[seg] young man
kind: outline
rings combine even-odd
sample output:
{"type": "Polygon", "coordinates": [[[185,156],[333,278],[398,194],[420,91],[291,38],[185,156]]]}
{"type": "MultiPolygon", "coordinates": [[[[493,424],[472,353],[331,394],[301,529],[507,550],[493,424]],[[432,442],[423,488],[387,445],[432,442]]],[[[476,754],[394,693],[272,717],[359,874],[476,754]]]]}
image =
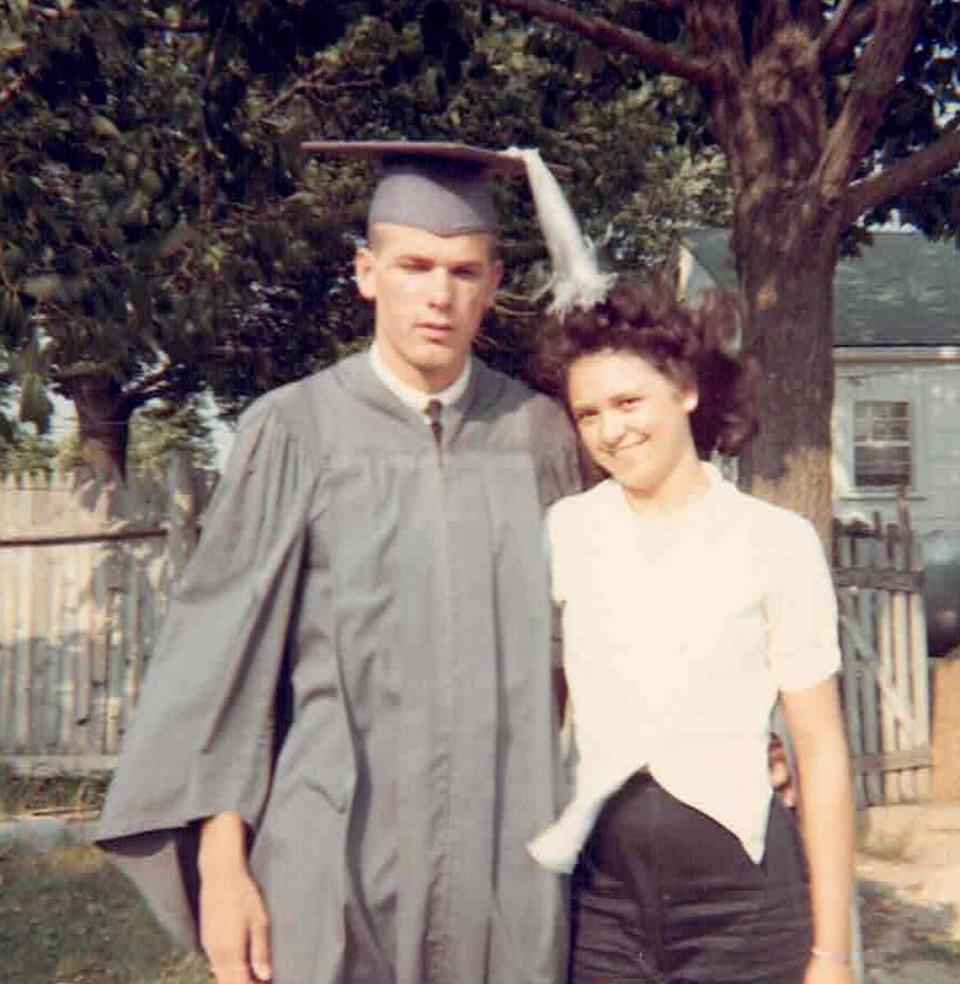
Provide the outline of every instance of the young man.
{"type": "Polygon", "coordinates": [[[373,348],[259,400],[244,414],[232,457],[208,512],[198,550],[179,583],[101,820],[99,837],[142,886],[162,920],[182,941],[202,943],[220,984],[271,979],[278,984],[556,984],[564,975],[566,921],[558,879],[536,867],[524,844],[555,815],[559,791],[551,676],[549,591],[541,525],[543,507],[579,486],[575,439],[559,407],[471,357],[471,346],[500,281],[493,208],[482,171],[515,165],[473,150],[448,159],[410,157],[410,150],[388,166],[371,203],[369,244],[356,255],[358,290],[376,306],[373,348]]]}

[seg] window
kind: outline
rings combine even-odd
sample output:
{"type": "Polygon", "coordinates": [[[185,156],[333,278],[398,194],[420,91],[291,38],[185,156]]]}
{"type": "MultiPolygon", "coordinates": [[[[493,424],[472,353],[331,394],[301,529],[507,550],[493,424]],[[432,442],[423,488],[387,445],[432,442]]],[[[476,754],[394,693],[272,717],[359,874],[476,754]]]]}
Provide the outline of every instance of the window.
{"type": "Polygon", "coordinates": [[[910,404],[905,401],[855,401],[854,408],[854,466],[855,484],[859,487],[895,487],[912,485],[910,426],[910,404]]]}

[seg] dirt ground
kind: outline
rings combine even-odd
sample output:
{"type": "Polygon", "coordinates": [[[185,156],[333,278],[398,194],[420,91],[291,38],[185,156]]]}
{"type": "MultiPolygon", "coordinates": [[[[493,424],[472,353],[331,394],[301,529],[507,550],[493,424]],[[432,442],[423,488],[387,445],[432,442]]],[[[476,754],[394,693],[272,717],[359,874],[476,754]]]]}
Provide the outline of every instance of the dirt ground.
{"type": "MultiPolygon", "coordinates": [[[[52,981],[80,984],[192,984],[206,977],[189,959],[170,951],[132,892],[90,847],[58,848],[65,838],[64,826],[51,816],[32,822],[29,843],[36,860],[0,840],[0,983],[5,984],[48,984],[52,981]],[[16,973],[6,965],[19,952],[22,965],[16,973]],[[104,936],[103,927],[111,922],[117,931],[104,936]],[[141,967],[145,955],[152,971],[141,967]],[[138,951],[136,960],[126,950],[138,951]]],[[[866,984],[960,984],[960,802],[954,804],[872,808],[860,833],[857,865],[866,984]]],[[[90,817],[82,814],[74,818],[82,822],[66,839],[82,845],[91,834],[90,817]]]]}
{"type": "Polygon", "coordinates": [[[865,984],[956,984],[960,979],[960,803],[910,807],[888,807],[871,815],[870,827],[861,838],[862,849],[857,860],[865,966],[865,984]]]}

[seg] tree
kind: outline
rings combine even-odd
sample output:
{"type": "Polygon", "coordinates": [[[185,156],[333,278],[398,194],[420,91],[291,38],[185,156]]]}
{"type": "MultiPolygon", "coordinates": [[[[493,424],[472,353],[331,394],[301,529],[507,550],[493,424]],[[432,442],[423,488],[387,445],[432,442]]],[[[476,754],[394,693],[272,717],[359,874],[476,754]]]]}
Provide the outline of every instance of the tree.
{"type": "MultiPolygon", "coordinates": [[[[319,226],[337,235],[343,256],[362,233],[372,169],[305,157],[297,148],[304,137],[360,139],[389,136],[416,139],[451,139],[493,146],[538,145],[547,158],[570,165],[572,197],[589,217],[588,231],[625,263],[664,257],[677,222],[719,220],[728,215],[727,179],[719,151],[701,144],[697,96],[670,79],[647,80],[624,70],[626,61],[588,50],[556,31],[522,27],[504,31],[481,5],[441,0],[410,0],[322,5],[261,0],[244,5],[243,19],[232,19],[227,2],[215,6],[211,19],[226,18],[215,57],[224,70],[213,72],[212,88],[230,88],[235,94],[217,128],[226,155],[244,148],[233,169],[249,176],[264,168],[288,174],[296,197],[319,226]]],[[[480,343],[489,359],[515,370],[542,309],[528,299],[545,280],[543,247],[526,189],[520,182],[500,190],[510,277],[480,343]]],[[[327,312],[341,323],[358,318],[357,308],[344,305],[346,289],[327,312]]]]}
{"type": "Polygon", "coordinates": [[[49,473],[55,470],[57,455],[57,448],[49,439],[37,436],[25,430],[17,430],[9,440],[0,435],[0,477],[11,474],[15,475],[49,473]]]}
{"type": "MultiPolygon", "coordinates": [[[[235,191],[236,177],[210,135],[221,106],[207,96],[218,27],[207,20],[205,3],[186,5],[199,17],[186,20],[178,9],[140,0],[47,4],[8,0],[0,47],[5,61],[0,98],[4,126],[0,129],[0,345],[20,394],[20,417],[44,429],[49,412],[48,383],[77,405],[82,458],[98,472],[124,472],[131,413],[155,399],[179,402],[208,386],[222,387],[229,401],[269,387],[310,366],[310,355],[323,350],[310,320],[287,332],[299,299],[276,285],[276,259],[285,238],[277,223],[290,225],[283,201],[257,212],[235,191]]],[[[331,279],[329,262],[301,250],[302,281],[322,296],[331,279]]],[[[277,182],[259,187],[260,198],[277,195],[277,182]]]]}
{"type": "Polygon", "coordinates": [[[745,349],[763,368],[758,380],[762,434],[741,460],[741,475],[754,492],[809,515],[825,537],[831,513],[830,468],[830,417],[833,393],[832,345],[832,293],[834,269],[845,238],[860,220],[881,218],[894,206],[930,234],[943,235],[960,227],[960,132],[957,113],[960,5],[952,0],[750,0],[662,0],[559,4],[548,0],[488,0],[492,6],[556,25],[593,46],[629,54],[643,71],[656,71],[688,82],[702,93],[715,139],[726,157],[733,193],[731,244],[739,280],[739,304],[745,349]]]}
{"type": "MultiPolygon", "coordinates": [[[[547,155],[573,165],[575,199],[591,216],[590,230],[626,261],[663,255],[675,219],[721,219],[728,206],[721,155],[698,144],[696,97],[672,81],[628,77],[621,61],[584,49],[558,32],[529,29],[500,30],[480,7],[443,0],[373,0],[332,4],[323,0],[193,0],[176,7],[154,0],[41,3],[7,0],[8,24],[0,42],[6,65],[0,97],[0,337],[23,395],[20,412],[43,427],[46,381],[75,401],[85,459],[122,471],[132,412],[151,400],[181,401],[209,386],[227,412],[236,413],[253,395],[324,365],[359,343],[371,324],[350,283],[352,244],[361,235],[370,171],[307,159],[298,148],[304,136],[401,136],[473,140],[490,146],[537,143],[547,155]]],[[[543,251],[520,183],[505,194],[512,277],[484,337],[488,356],[515,368],[540,310],[526,298],[542,277],[543,251]]]]}
{"type": "MultiPolygon", "coordinates": [[[[211,471],[216,457],[216,450],[211,431],[199,399],[191,398],[186,403],[174,404],[168,401],[157,401],[138,408],[131,416],[129,424],[129,439],[126,462],[128,475],[162,485],[167,480],[168,472],[174,453],[186,450],[194,468],[211,471]]],[[[84,466],[79,435],[76,431],[56,445],[48,441],[43,442],[44,447],[52,449],[53,460],[47,467],[51,470],[54,466],[61,471],[72,471],[84,466]]]]}

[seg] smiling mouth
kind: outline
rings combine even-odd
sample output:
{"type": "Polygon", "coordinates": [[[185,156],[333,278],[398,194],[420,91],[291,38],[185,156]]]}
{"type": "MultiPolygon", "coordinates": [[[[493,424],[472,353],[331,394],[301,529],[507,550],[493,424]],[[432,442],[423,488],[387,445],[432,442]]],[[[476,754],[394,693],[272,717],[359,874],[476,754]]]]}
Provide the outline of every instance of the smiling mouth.
{"type": "Polygon", "coordinates": [[[633,441],[628,444],[618,446],[615,448],[608,450],[608,453],[615,456],[625,451],[641,447],[648,443],[649,438],[644,438],[633,441]]]}

